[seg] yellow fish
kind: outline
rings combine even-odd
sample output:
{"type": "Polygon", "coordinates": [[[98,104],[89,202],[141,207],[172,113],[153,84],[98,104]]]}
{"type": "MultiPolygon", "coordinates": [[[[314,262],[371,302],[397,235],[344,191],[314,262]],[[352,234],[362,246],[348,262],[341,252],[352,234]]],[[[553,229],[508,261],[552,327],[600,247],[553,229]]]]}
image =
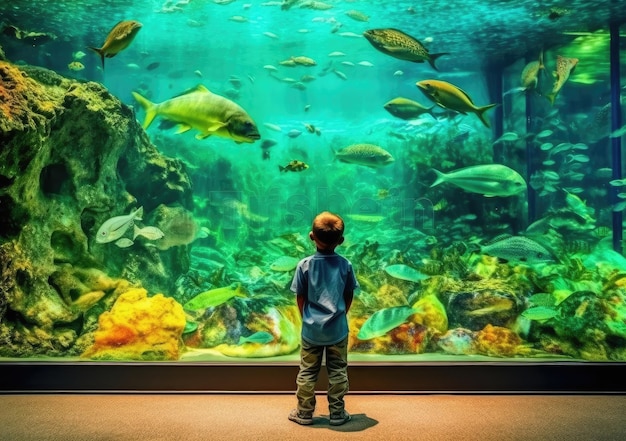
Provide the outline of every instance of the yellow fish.
{"type": "Polygon", "coordinates": [[[84,69],[85,67],[81,62],[77,61],[73,61],[68,64],[68,68],[73,71],[80,71],[84,69]]]}
{"type": "Polygon", "coordinates": [[[131,20],[118,22],[109,33],[105,40],[105,41],[101,48],[91,47],[87,47],[100,55],[103,69],[104,69],[104,57],[109,58],[113,57],[120,52],[128,47],[135,37],[143,25],[135,20],[131,20]]]}
{"type": "Polygon", "coordinates": [[[556,97],[559,92],[573,71],[577,64],[579,60],[576,58],[570,58],[557,55],[556,69],[553,73],[555,80],[552,91],[546,95],[546,96],[553,106],[556,97]]]}
{"type": "Polygon", "coordinates": [[[183,133],[193,128],[201,132],[196,135],[196,139],[203,139],[209,136],[214,135],[231,139],[238,143],[252,143],[261,138],[257,126],[245,110],[231,100],[211,92],[202,85],[198,86],[178,96],[160,103],[153,103],[136,92],[131,93],[147,113],[143,125],[144,130],[148,128],[156,116],[160,117],[178,124],[178,133],[183,133]]]}
{"type": "Polygon", "coordinates": [[[443,108],[455,111],[464,114],[471,113],[475,113],[484,125],[489,128],[490,124],[484,115],[487,110],[496,106],[498,104],[489,104],[478,108],[467,93],[450,83],[438,80],[424,80],[416,83],[416,85],[424,95],[443,108]]]}
{"type": "Polygon", "coordinates": [[[521,86],[524,90],[528,90],[537,87],[538,79],[538,75],[540,70],[545,68],[543,61],[543,50],[539,56],[539,60],[530,62],[526,65],[521,74],[521,86]]]}
{"type": "Polygon", "coordinates": [[[402,97],[396,97],[385,104],[384,107],[389,113],[396,117],[407,120],[418,118],[422,114],[428,113],[432,115],[432,107],[428,108],[415,101],[402,97]]]}
{"type": "Polygon", "coordinates": [[[285,166],[280,166],[279,164],[279,171],[281,172],[285,171],[285,172],[289,171],[296,172],[303,171],[309,168],[309,166],[305,163],[301,161],[297,160],[292,160],[285,166]]]}

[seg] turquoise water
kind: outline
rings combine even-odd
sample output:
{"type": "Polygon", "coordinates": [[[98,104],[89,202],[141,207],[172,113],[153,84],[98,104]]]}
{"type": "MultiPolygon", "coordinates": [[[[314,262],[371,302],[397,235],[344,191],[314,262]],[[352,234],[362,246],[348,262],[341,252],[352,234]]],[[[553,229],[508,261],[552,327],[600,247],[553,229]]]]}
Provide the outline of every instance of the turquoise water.
{"type": "MultiPolygon", "coordinates": [[[[247,144],[216,136],[196,140],[197,129],[178,134],[173,127],[160,126],[162,114],[145,131],[159,153],[181,161],[180,169],[190,177],[192,203],[186,206],[187,239],[164,246],[177,232],[153,221],[158,207],[173,208],[166,200],[147,200],[138,189],[132,192],[136,205],[115,207],[91,227],[81,226],[87,243],[148,261],[147,253],[158,253],[165,295],[183,306],[200,294],[214,289],[204,307],[185,308],[179,357],[256,358],[289,355],[297,350],[299,320],[288,287],[296,261],[314,251],[307,235],[311,219],[323,209],[339,213],[346,221],[346,243],[337,250],[354,262],[361,286],[350,319],[352,351],[378,357],[423,354],[429,359],[470,356],[618,360],[626,359],[626,264],[622,249],[613,250],[614,213],[624,210],[624,189],[611,161],[611,143],[625,135],[610,124],[609,21],[625,22],[624,2],[514,2],[500,1],[298,2],[286,9],[278,2],[220,2],[192,0],[185,2],[16,2],[3,6],[2,25],[56,36],[26,41],[4,31],[0,41],[9,62],[43,67],[75,80],[98,82],[132,110],[141,125],[147,114],[130,92],[136,92],[158,104],[200,85],[242,107],[258,128],[260,139],[247,144]],[[378,51],[362,34],[376,28],[396,28],[420,41],[432,54],[443,53],[433,67],[427,62],[415,63],[378,51]],[[96,243],[96,231],[111,217],[125,215],[142,204],[146,212],[139,227],[160,227],[165,238],[140,237],[130,244],[96,243]],[[445,81],[479,107],[498,104],[484,113],[488,128],[473,111],[446,101],[438,107],[415,84],[432,80],[445,81]],[[143,26],[127,48],[102,62],[87,46],[100,47],[117,21],[138,20],[143,26]],[[355,144],[374,144],[393,156],[393,162],[375,167],[358,164],[364,158],[339,160],[340,150],[355,144]],[[394,117],[383,105],[398,96],[415,101],[434,112],[409,119],[394,117]],[[549,99],[559,56],[578,60],[551,104],[549,99]],[[537,71],[537,86],[519,91],[522,70],[541,56],[545,67],[537,71]],[[307,164],[296,171],[280,171],[292,161],[307,164]],[[356,338],[365,322],[371,333],[366,341],[356,338]],[[290,67],[293,57],[306,57],[310,60],[290,67]],[[354,10],[369,17],[367,21],[354,20],[354,10]],[[434,169],[447,173],[439,184],[434,169]],[[84,68],[70,69],[71,62],[80,62],[84,68]]],[[[39,349],[20,351],[7,344],[2,356],[91,356],[95,358],[150,359],[146,349],[93,353],[85,342],[105,328],[97,319],[114,307],[117,294],[107,293],[87,309],[67,348],[39,349]]],[[[5,329],[18,329],[20,309],[13,305],[15,314],[6,314],[5,329]]],[[[124,279],[125,269],[104,263],[106,275],[124,279]]],[[[136,281],[154,296],[153,281],[136,281]]],[[[619,38],[624,72],[625,39],[619,38]]]]}

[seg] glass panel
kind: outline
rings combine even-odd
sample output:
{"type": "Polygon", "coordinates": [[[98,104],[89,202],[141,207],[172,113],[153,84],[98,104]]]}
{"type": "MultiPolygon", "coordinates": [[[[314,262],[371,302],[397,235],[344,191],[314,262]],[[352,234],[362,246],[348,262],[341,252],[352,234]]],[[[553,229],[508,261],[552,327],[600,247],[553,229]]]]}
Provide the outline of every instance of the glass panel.
{"type": "Polygon", "coordinates": [[[624,23],[626,12],[617,2],[571,2],[571,9],[541,6],[541,2],[459,1],[384,2],[362,1],[135,1],[60,2],[29,0],[2,5],[0,80],[0,266],[0,356],[7,360],[52,359],[218,361],[297,361],[302,323],[291,284],[298,261],[316,251],[308,235],[315,215],[327,209],[346,220],[345,241],[336,251],[352,261],[359,284],[348,318],[351,361],[626,360],[626,271],[621,214],[626,204],[623,163],[617,163],[626,132],[615,108],[626,81],[624,37],[611,50],[610,22],[624,23]],[[611,87],[611,52],[621,52],[621,84],[611,87]]]}

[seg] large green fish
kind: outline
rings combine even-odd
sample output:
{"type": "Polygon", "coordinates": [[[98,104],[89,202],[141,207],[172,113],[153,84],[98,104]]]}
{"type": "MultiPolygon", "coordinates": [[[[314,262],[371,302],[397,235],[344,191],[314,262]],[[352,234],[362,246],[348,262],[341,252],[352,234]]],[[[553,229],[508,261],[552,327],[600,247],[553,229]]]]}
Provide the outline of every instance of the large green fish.
{"type": "Polygon", "coordinates": [[[372,45],[375,48],[381,52],[399,59],[420,63],[426,61],[436,70],[435,62],[438,57],[449,54],[445,53],[430,54],[421,42],[400,30],[391,28],[384,29],[374,29],[366,30],[363,35],[372,45]]]}
{"type": "Polygon", "coordinates": [[[143,25],[135,20],[128,20],[117,23],[108,34],[102,47],[98,48],[89,46],[89,48],[100,55],[103,69],[104,69],[104,57],[109,58],[113,57],[120,52],[128,47],[135,37],[143,25]]]}
{"type": "Polygon", "coordinates": [[[486,164],[462,168],[448,173],[443,173],[434,169],[432,170],[437,174],[437,178],[431,187],[447,182],[451,183],[467,191],[484,195],[488,197],[499,196],[505,197],[514,195],[524,191],[527,187],[526,183],[523,177],[514,170],[504,165],[498,164],[486,164]]]}
{"type": "Polygon", "coordinates": [[[153,103],[136,92],[132,92],[133,96],[146,111],[146,116],[142,128],[147,129],[156,116],[160,117],[178,124],[178,129],[176,133],[183,133],[193,128],[201,132],[196,135],[196,139],[203,139],[212,135],[233,139],[236,143],[252,143],[261,138],[255,123],[243,108],[226,98],[211,92],[201,84],[194,88],[178,96],[160,103],[153,103]]]}

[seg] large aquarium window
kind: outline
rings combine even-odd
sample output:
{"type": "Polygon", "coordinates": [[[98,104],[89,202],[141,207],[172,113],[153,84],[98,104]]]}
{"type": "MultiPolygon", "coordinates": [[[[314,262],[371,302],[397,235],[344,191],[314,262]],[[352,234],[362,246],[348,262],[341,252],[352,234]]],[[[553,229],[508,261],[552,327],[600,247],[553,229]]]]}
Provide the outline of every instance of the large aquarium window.
{"type": "Polygon", "coordinates": [[[316,250],[307,235],[314,215],[327,209],[345,218],[347,240],[336,250],[352,261],[360,285],[349,314],[351,361],[626,361],[626,267],[623,213],[626,203],[623,151],[626,129],[622,97],[626,80],[626,10],[620,1],[516,2],[491,1],[205,0],[76,1],[14,0],[0,5],[0,355],[3,360],[211,361],[240,362],[298,361],[301,320],[290,285],[297,262],[316,250]]]}

